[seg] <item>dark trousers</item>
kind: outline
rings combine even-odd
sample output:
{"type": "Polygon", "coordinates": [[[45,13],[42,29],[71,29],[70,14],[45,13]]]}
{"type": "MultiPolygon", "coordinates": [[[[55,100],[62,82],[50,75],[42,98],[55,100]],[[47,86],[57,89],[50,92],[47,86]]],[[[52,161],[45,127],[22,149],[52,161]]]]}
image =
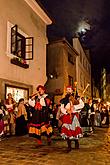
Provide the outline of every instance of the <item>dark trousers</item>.
{"type": "Polygon", "coordinates": [[[93,132],[94,130],[94,121],[95,117],[93,113],[91,116],[90,114],[90,127],[91,125],[93,132]]]}

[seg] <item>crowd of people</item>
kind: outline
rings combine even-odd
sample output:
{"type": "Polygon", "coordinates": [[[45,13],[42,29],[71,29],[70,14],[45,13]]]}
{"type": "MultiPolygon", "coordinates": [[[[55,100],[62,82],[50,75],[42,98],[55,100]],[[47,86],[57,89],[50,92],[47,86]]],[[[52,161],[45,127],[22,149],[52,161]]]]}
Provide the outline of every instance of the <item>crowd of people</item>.
{"type": "Polygon", "coordinates": [[[18,136],[29,134],[29,136],[36,138],[36,141],[38,145],[42,145],[42,136],[46,136],[48,145],[51,145],[51,137],[54,133],[54,130],[57,129],[60,133],[61,137],[67,141],[67,152],[71,151],[71,144],[74,140],[76,150],[77,149],[79,148],[79,138],[85,136],[85,137],[89,136],[94,133],[95,127],[105,127],[105,126],[109,127],[110,106],[102,101],[101,102],[95,101],[89,98],[84,98],[79,96],[75,97],[73,90],[71,86],[68,86],[66,90],[66,95],[62,98],[58,104],[53,103],[50,97],[46,94],[46,90],[44,86],[40,85],[36,88],[37,92],[36,93],[29,97],[29,98],[28,102],[25,102],[24,98],[21,98],[17,104],[15,100],[14,100],[11,93],[8,93],[8,96],[6,100],[0,102],[0,140],[3,138],[15,135],[18,136]]]}
{"type": "Polygon", "coordinates": [[[20,99],[18,103],[16,103],[16,102],[13,98],[11,93],[7,93],[9,94],[6,96],[8,96],[6,100],[2,101],[1,100],[0,107],[0,136],[3,137],[7,137],[17,135],[23,135],[27,134],[28,131],[27,126],[28,120],[27,116],[28,114],[26,110],[26,105],[23,98],[20,99]]]}

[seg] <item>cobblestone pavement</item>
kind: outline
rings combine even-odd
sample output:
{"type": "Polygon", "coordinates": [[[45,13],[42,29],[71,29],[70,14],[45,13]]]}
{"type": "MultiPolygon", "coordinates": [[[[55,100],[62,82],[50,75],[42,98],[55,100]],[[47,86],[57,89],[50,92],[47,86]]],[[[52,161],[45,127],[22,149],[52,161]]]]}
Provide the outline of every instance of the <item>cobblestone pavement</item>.
{"type": "Polygon", "coordinates": [[[74,146],[74,142],[72,143],[72,147],[73,147],[72,151],[68,153],[66,153],[66,142],[61,139],[60,136],[53,136],[52,140],[52,144],[51,146],[47,146],[45,137],[43,139],[44,145],[40,147],[38,147],[34,138],[31,138],[26,135],[27,136],[19,137],[11,137],[0,142],[0,165],[110,165],[110,128],[96,128],[95,133],[92,135],[88,137],[82,138],[80,140],[80,149],[75,151],[74,146]]]}

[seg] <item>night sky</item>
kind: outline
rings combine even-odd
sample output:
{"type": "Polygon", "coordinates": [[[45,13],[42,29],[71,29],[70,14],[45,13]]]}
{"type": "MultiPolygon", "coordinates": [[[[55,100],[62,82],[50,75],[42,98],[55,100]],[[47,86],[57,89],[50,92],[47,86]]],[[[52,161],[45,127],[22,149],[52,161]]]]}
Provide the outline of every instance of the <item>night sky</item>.
{"type": "Polygon", "coordinates": [[[80,38],[85,47],[90,49],[91,54],[93,75],[94,75],[96,82],[99,81],[99,75],[101,67],[105,67],[109,73],[110,69],[110,0],[40,0],[40,1],[43,5],[49,14],[53,19],[54,20],[52,25],[48,26],[47,34],[48,34],[49,41],[60,38],[65,37],[71,43],[72,39],[76,34],[78,30],[79,24],[81,21],[86,21],[90,26],[90,30],[87,30],[83,37],[80,36],[80,38]]]}

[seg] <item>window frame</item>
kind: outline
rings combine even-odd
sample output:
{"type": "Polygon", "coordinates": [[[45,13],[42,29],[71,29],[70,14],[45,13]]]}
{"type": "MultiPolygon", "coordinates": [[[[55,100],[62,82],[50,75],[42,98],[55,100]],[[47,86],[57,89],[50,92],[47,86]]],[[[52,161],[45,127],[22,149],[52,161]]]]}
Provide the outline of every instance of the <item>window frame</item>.
{"type": "Polygon", "coordinates": [[[7,88],[7,87],[14,88],[16,88],[27,91],[27,98],[26,99],[30,98],[29,97],[29,88],[22,87],[8,84],[6,82],[5,87],[5,98],[6,100],[7,88]]]}
{"type": "MultiPolygon", "coordinates": [[[[17,45],[15,46],[16,48],[16,51],[13,53],[12,51],[12,47],[11,49],[12,45],[11,47],[12,43],[12,40],[11,29],[15,27],[16,29],[16,33],[15,31],[16,37],[15,41],[17,44],[17,35],[24,39],[24,38],[26,39],[24,40],[30,39],[31,41],[31,45],[30,43],[31,47],[32,48],[30,48],[32,53],[31,56],[32,57],[25,57],[27,56],[25,52],[24,56],[25,55],[24,57],[23,55],[23,59],[27,61],[27,60],[30,61],[28,60],[33,60],[33,56],[34,44],[34,38],[32,37],[30,37],[25,33],[21,30],[19,29],[17,25],[14,25],[8,21],[7,22],[7,51],[6,52],[7,56],[11,57],[11,58],[15,57],[20,58],[19,55],[18,57],[16,52],[17,50],[17,45]]],[[[29,45],[28,43],[27,45],[25,40],[25,46],[25,48],[28,44],[29,45]]]]}

